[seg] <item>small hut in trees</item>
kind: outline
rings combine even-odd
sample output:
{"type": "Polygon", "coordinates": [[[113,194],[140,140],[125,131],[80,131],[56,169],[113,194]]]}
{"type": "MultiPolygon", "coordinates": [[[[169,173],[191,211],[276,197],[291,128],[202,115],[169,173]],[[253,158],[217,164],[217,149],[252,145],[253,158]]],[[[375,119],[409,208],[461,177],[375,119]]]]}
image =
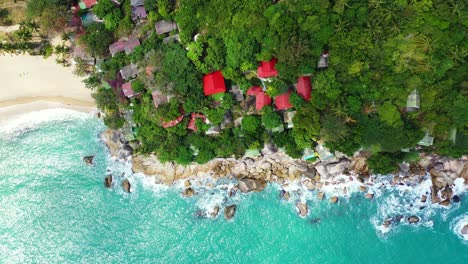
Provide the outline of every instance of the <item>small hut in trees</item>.
{"type": "Polygon", "coordinates": [[[413,90],[409,96],[408,95],[406,109],[407,112],[411,112],[419,110],[420,106],[420,97],[418,92],[416,91],[418,90],[413,90]]]}

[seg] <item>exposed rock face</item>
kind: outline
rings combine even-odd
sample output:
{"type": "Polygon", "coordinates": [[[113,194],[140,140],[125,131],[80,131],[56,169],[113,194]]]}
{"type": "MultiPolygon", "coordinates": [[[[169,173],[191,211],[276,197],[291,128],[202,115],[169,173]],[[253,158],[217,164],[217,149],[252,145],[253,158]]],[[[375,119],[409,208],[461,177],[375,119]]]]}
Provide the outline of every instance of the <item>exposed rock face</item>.
{"type": "Polygon", "coordinates": [[[124,191],[128,193],[132,192],[131,191],[131,185],[128,179],[125,179],[123,180],[121,185],[124,191]]]}
{"type": "Polygon", "coordinates": [[[338,197],[336,196],[332,196],[334,197],[331,197],[329,201],[331,202],[329,203],[337,203],[338,201],[338,197]]]}
{"type": "Polygon", "coordinates": [[[366,199],[372,199],[374,196],[374,194],[372,193],[366,193],[365,196],[366,199]]]}
{"type": "Polygon", "coordinates": [[[126,143],[122,133],[120,131],[114,130],[106,130],[101,134],[101,138],[106,144],[109,149],[111,156],[120,159],[126,158],[133,154],[132,153],[132,148],[127,144],[126,143]]]}
{"type": "Polygon", "coordinates": [[[368,166],[366,162],[366,158],[360,154],[352,159],[351,163],[349,166],[349,170],[355,172],[356,174],[365,176],[369,175],[369,171],[368,166]]]}
{"type": "Polygon", "coordinates": [[[296,205],[296,207],[300,216],[302,217],[306,217],[308,213],[308,207],[306,203],[298,202],[296,205]]]}
{"type": "Polygon", "coordinates": [[[449,206],[450,204],[450,200],[448,199],[446,199],[442,201],[438,204],[445,206],[449,206]]]}
{"type": "Polygon", "coordinates": [[[288,201],[290,198],[290,193],[288,191],[282,190],[280,193],[280,197],[284,200],[288,201]]]}
{"type": "Polygon", "coordinates": [[[338,175],[344,173],[347,169],[350,164],[350,162],[348,159],[344,158],[339,161],[340,162],[328,164],[326,167],[327,170],[330,175],[338,175]]]}
{"type": "Polygon", "coordinates": [[[461,233],[463,235],[468,235],[468,224],[466,225],[462,228],[461,233]]]}
{"type": "Polygon", "coordinates": [[[220,206],[219,205],[215,205],[213,209],[213,210],[210,215],[212,218],[216,218],[218,215],[220,210],[220,206]]]}
{"type": "Polygon", "coordinates": [[[407,218],[408,222],[412,224],[417,223],[421,220],[416,216],[411,216],[407,218]]]}
{"type": "Polygon", "coordinates": [[[361,192],[366,192],[367,191],[367,187],[362,185],[359,187],[359,188],[361,192]]]}
{"type": "Polygon", "coordinates": [[[84,158],[83,156],[83,161],[88,165],[90,166],[95,164],[93,162],[94,156],[85,156],[84,158]]]}
{"type": "Polygon", "coordinates": [[[236,205],[234,204],[226,207],[225,206],[224,215],[227,220],[233,219],[232,218],[234,217],[236,210],[236,205]]]}
{"type": "Polygon", "coordinates": [[[185,189],[182,193],[185,197],[191,197],[195,195],[196,195],[196,193],[193,188],[189,187],[185,189]]]}
{"type": "Polygon", "coordinates": [[[241,192],[246,193],[254,191],[254,192],[258,192],[263,190],[266,186],[266,181],[261,179],[255,179],[245,178],[243,179],[239,179],[238,183],[239,189],[241,192]]]}
{"type": "Polygon", "coordinates": [[[105,177],[104,184],[106,188],[110,188],[112,186],[112,182],[113,180],[112,175],[108,175],[105,177]]]}

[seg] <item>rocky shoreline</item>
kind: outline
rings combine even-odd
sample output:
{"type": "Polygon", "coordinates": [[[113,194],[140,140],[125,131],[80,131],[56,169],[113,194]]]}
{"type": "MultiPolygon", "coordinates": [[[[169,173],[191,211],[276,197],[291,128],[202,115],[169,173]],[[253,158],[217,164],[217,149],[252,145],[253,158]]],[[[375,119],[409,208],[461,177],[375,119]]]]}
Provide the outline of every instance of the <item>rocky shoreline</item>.
{"type": "MultiPolygon", "coordinates": [[[[376,176],[370,174],[366,161],[367,156],[365,152],[356,153],[353,157],[348,157],[342,154],[336,153],[335,157],[326,161],[308,162],[291,158],[281,151],[277,151],[269,149],[256,158],[226,159],[215,159],[205,164],[179,165],[172,162],[160,163],[155,155],[144,156],[137,154],[132,154],[132,147],[126,143],[120,131],[108,130],[102,133],[101,138],[108,148],[112,157],[119,159],[132,158],[132,169],[134,173],[140,173],[153,178],[155,183],[159,184],[172,185],[181,180],[185,182],[182,194],[186,196],[196,195],[191,183],[198,183],[200,179],[209,177],[214,180],[224,178],[237,180],[237,185],[228,191],[230,196],[239,191],[243,193],[262,191],[268,183],[278,183],[283,189],[280,194],[282,199],[289,200],[291,195],[288,190],[288,184],[297,184],[306,190],[316,190],[318,200],[328,199],[330,203],[337,203],[339,199],[337,196],[326,197],[325,190],[332,187],[345,186],[340,190],[345,194],[349,191],[345,185],[351,183],[359,186],[359,190],[365,198],[372,199],[375,195],[369,189],[375,185],[376,176]]],[[[443,206],[447,206],[460,201],[460,197],[454,195],[453,189],[455,180],[463,179],[465,191],[468,187],[468,156],[457,159],[452,159],[435,155],[423,155],[417,163],[410,164],[406,163],[400,164],[399,170],[395,172],[391,185],[397,185],[416,186],[430,175],[431,181],[431,192],[421,196],[421,203],[429,199],[433,203],[437,203],[443,206]]],[[[305,217],[308,213],[307,203],[299,201],[296,206],[299,215],[305,217]]],[[[401,220],[404,216],[395,216],[401,219],[386,219],[382,225],[388,226],[393,222],[401,220]]],[[[408,223],[416,223],[420,221],[417,216],[406,216],[408,223]]],[[[235,212],[230,206],[225,212],[226,218],[231,218],[235,212]]]]}

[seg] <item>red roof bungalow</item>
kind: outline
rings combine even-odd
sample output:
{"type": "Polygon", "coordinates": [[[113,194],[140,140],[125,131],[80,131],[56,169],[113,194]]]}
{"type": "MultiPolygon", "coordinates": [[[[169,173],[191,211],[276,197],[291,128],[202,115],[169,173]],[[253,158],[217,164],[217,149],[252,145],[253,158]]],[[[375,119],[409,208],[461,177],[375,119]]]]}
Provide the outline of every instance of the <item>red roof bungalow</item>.
{"type": "Polygon", "coordinates": [[[247,95],[250,96],[256,96],[258,93],[263,92],[262,88],[258,86],[254,86],[250,87],[247,91],[247,95]]]}
{"type": "Polygon", "coordinates": [[[177,118],[177,119],[170,121],[166,122],[162,122],[163,129],[164,128],[166,128],[173,127],[180,123],[184,117],[183,113],[182,115],[177,118]]]}
{"type": "Polygon", "coordinates": [[[275,68],[276,62],[277,64],[277,59],[275,58],[273,58],[269,61],[263,61],[261,62],[259,68],[258,66],[257,73],[258,77],[262,78],[266,78],[278,76],[278,73],[276,69],[275,68]]]}
{"type": "Polygon", "coordinates": [[[95,5],[97,4],[97,0],[80,0],[78,4],[81,9],[85,9],[90,8],[95,5]]]}
{"type": "Polygon", "coordinates": [[[122,85],[122,90],[125,96],[129,98],[134,97],[136,95],[132,88],[131,82],[127,82],[122,85]]]}
{"type": "Polygon", "coordinates": [[[207,96],[220,93],[224,93],[226,90],[224,79],[223,75],[222,75],[221,71],[216,71],[204,76],[203,80],[204,88],[204,92],[205,96],[207,96]]]}
{"type": "Polygon", "coordinates": [[[311,93],[312,89],[311,82],[310,78],[308,76],[305,76],[298,78],[297,82],[295,86],[296,86],[297,93],[307,101],[310,101],[311,97],[311,93]]]}
{"type": "Polygon", "coordinates": [[[265,92],[261,91],[256,96],[256,108],[258,111],[262,110],[264,106],[269,105],[270,105],[272,101],[271,99],[265,92]]]}
{"type": "Polygon", "coordinates": [[[125,50],[126,54],[129,54],[133,52],[135,48],[141,45],[140,40],[136,38],[137,39],[132,39],[126,42],[125,45],[125,50]]]}
{"type": "Polygon", "coordinates": [[[293,107],[289,100],[290,98],[291,91],[286,92],[276,97],[275,98],[275,105],[277,110],[283,110],[288,109],[293,107]]]}
{"type": "Polygon", "coordinates": [[[192,113],[191,116],[191,118],[188,125],[188,129],[195,131],[199,130],[198,129],[196,125],[196,118],[201,118],[205,123],[206,119],[205,116],[202,114],[192,113]]]}

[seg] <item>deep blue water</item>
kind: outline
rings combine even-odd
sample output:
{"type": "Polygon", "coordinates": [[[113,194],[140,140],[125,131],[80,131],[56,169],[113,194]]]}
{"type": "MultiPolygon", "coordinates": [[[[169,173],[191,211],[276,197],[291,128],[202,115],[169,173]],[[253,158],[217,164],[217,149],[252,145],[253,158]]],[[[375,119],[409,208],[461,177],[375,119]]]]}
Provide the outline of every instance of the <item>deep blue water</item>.
{"type": "Polygon", "coordinates": [[[66,111],[51,110],[46,112],[30,114],[15,123],[2,124],[0,130],[0,263],[258,263],[468,263],[468,243],[454,233],[455,225],[463,218],[468,222],[468,197],[462,195],[462,202],[448,209],[430,206],[420,210],[411,200],[419,200],[420,194],[390,189],[376,195],[372,201],[363,198],[361,193],[356,193],[334,205],[315,199],[315,193],[303,194],[302,199],[307,198],[310,209],[309,216],[304,219],[297,216],[294,205],[295,195],[291,203],[278,199],[278,186],[270,185],[264,192],[237,196],[228,200],[221,187],[210,190],[199,189],[200,195],[187,199],[182,197],[178,187],[167,188],[149,183],[145,177],[131,174],[128,166],[109,159],[104,146],[97,135],[105,129],[99,120],[84,114],[66,111]],[[238,204],[236,215],[231,222],[221,217],[210,219],[196,217],[196,211],[216,204],[238,204]],[[385,217],[396,213],[419,215],[422,220],[419,225],[400,223],[385,234],[378,227],[385,217]],[[135,190],[130,194],[123,193],[119,185],[122,173],[129,178],[135,190]],[[117,180],[112,189],[106,189],[102,183],[108,167],[117,180]],[[81,158],[86,155],[96,155],[94,167],[86,166],[81,158]]]}

